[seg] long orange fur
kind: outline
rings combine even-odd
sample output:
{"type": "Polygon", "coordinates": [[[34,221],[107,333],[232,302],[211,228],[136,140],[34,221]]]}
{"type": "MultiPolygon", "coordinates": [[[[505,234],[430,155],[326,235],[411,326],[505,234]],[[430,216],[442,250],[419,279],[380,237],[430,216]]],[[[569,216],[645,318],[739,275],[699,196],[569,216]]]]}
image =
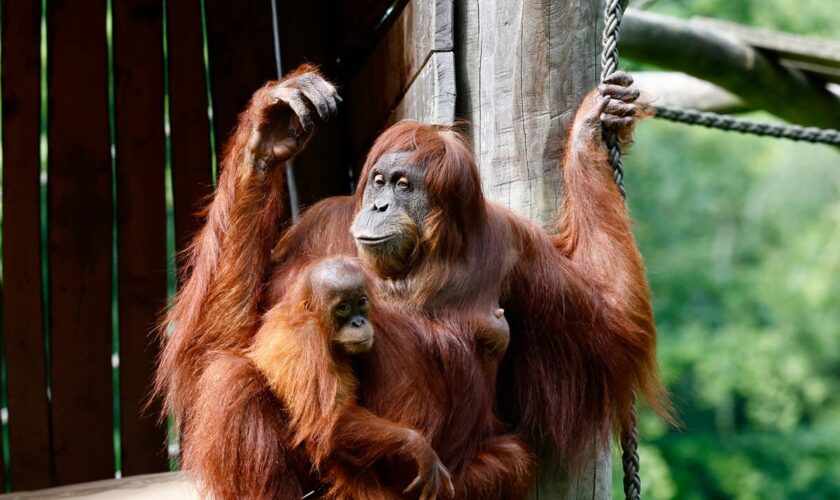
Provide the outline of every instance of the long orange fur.
{"type": "MultiPolygon", "coordinates": [[[[564,153],[565,208],[555,237],[505,208],[484,200],[473,154],[462,134],[450,127],[401,122],[382,133],[369,154],[355,196],[326,199],[310,208],[297,223],[281,235],[282,164],[258,174],[248,160],[247,136],[262,116],[264,89],[256,93],[227,149],[219,188],[209,208],[207,224],[190,249],[191,274],[164,324],[169,325],[156,386],[179,420],[184,437],[184,462],[221,498],[235,498],[246,484],[260,485],[266,497],[292,498],[309,479],[291,448],[283,406],[266,395],[268,383],[255,372],[239,377],[217,377],[219,364],[248,350],[263,320],[261,315],[288,297],[301,270],[322,257],[357,254],[349,229],[372,165],[385,153],[406,150],[425,170],[425,187],[432,207],[409,273],[397,280],[375,279],[372,284],[380,301],[376,321],[377,343],[358,368],[358,398],[372,415],[418,431],[427,437],[452,474],[459,498],[522,498],[531,479],[532,461],[525,440],[543,445],[555,456],[577,464],[584,449],[604,443],[611,432],[627,427],[635,393],[666,415],[667,399],[658,378],[655,357],[655,332],[643,262],[635,244],[623,200],[613,183],[598,125],[587,121],[597,103],[595,91],[587,97],[577,114],[564,153]],[[511,332],[510,346],[501,363],[475,340],[476,319],[500,306],[505,309],[511,332]],[[249,456],[264,463],[266,453],[276,456],[264,469],[243,466],[233,477],[231,467],[219,465],[221,451],[234,448],[244,464],[249,456]],[[201,424],[209,419],[237,423],[240,432],[218,435],[218,426],[201,424]],[[210,409],[207,402],[215,399],[223,404],[210,409]],[[278,484],[280,476],[297,489],[278,484]]],[[[404,485],[409,473],[396,464],[372,471],[382,483],[404,485]]]]}

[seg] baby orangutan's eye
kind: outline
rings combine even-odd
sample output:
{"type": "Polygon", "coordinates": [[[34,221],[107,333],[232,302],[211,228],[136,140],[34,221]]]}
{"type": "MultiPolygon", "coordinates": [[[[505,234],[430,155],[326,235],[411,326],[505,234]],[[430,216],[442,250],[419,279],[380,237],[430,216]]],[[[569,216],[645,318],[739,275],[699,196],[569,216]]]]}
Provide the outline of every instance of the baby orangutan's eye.
{"type": "Polygon", "coordinates": [[[350,305],[346,303],[343,302],[336,306],[335,312],[337,316],[344,317],[348,316],[352,311],[352,309],[350,305]]]}
{"type": "Polygon", "coordinates": [[[360,297],[357,303],[357,307],[362,311],[366,311],[369,307],[369,301],[367,297],[363,296],[361,297],[360,297]]]}

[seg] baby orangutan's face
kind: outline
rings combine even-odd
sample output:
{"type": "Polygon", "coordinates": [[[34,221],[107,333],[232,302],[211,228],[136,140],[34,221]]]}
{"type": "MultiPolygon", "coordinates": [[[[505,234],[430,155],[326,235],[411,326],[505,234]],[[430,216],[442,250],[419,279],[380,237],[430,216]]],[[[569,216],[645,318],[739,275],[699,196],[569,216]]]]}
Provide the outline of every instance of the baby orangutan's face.
{"type": "Polygon", "coordinates": [[[370,304],[364,273],[363,275],[356,261],[343,259],[330,259],[319,264],[313,271],[311,281],[312,289],[317,291],[330,317],[325,319],[334,326],[331,341],[349,354],[357,354],[369,351],[373,347],[374,330],[369,320],[370,304]]]}

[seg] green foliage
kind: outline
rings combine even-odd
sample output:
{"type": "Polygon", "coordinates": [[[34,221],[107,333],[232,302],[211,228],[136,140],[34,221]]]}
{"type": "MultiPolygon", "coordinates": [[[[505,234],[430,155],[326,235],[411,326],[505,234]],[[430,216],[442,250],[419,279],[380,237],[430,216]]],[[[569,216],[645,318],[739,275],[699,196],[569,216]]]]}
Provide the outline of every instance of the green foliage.
{"type": "MultiPolygon", "coordinates": [[[[643,497],[650,499],[734,498],[739,499],[840,498],[840,278],[840,149],[753,137],[652,120],[639,126],[636,144],[626,162],[629,205],[636,222],[635,232],[647,262],[659,332],[659,361],[684,427],[671,430],[647,413],[640,420],[643,497]]],[[[684,18],[704,16],[827,39],[840,39],[840,8],[823,0],[658,0],[649,10],[684,18]]],[[[621,497],[619,474],[614,496],[621,497]]]]}
{"type": "MultiPolygon", "coordinates": [[[[684,18],[695,16],[711,17],[766,28],[831,39],[840,36],[840,11],[833,2],[823,0],[660,0],[653,3],[649,10],[684,18]]],[[[639,2],[631,1],[630,8],[639,2]]]]}
{"type": "Polygon", "coordinates": [[[636,144],[626,160],[628,197],[636,234],[647,263],[660,337],[659,354],[664,377],[675,401],[683,429],[668,429],[649,415],[641,415],[643,489],[646,498],[840,498],[840,279],[840,152],[832,148],[741,135],[650,120],[639,126],[636,144]]]}

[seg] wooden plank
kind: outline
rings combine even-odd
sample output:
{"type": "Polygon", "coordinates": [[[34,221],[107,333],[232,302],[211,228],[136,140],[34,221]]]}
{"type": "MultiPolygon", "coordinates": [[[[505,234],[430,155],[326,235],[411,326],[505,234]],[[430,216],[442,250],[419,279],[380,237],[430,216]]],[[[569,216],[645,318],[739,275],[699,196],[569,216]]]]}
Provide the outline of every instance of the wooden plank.
{"type": "Polygon", "coordinates": [[[111,347],[112,229],[112,195],[107,98],[105,2],[93,0],[78,0],[71,2],[48,2],[49,118],[49,245],[52,395],[52,414],[56,481],[64,484],[114,477],[111,347]]]}
{"type": "Polygon", "coordinates": [[[0,500],[52,500],[59,499],[90,500],[162,500],[207,500],[200,493],[200,487],[192,477],[185,473],[175,472],[144,475],[118,479],[112,479],[53,488],[44,490],[7,494],[0,494],[0,500]]]}
{"type": "MultiPolygon", "coordinates": [[[[603,4],[593,0],[557,0],[549,2],[533,2],[525,0],[496,0],[490,7],[480,0],[458,2],[458,38],[455,45],[458,77],[458,114],[474,123],[472,134],[484,190],[489,199],[505,205],[552,231],[556,230],[562,191],[559,161],[567,128],[583,96],[598,83],[603,4]]],[[[557,473],[562,467],[550,457],[540,457],[538,478],[531,492],[531,498],[605,499],[610,497],[611,477],[610,470],[611,454],[605,449],[591,465],[570,478],[557,473]]]]}
{"type": "Polygon", "coordinates": [[[742,112],[750,110],[741,99],[721,87],[681,72],[653,71],[639,71],[632,74],[635,84],[641,92],[643,100],[662,106],[684,108],[689,108],[720,113],[729,113],[742,112]]]}
{"type": "Polygon", "coordinates": [[[171,162],[176,248],[178,252],[184,249],[202,223],[196,213],[212,192],[211,144],[203,53],[203,42],[200,6],[198,1],[167,2],[169,78],[171,162]]]}
{"type": "MultiPolygon", "coordinates": [[[[341,86],[337,79],[338,74],[335,35],[342,27],[355,28],[340,17],[331,2],[293,2],[284,5],[279,14],[279,29],[283,71],[287,73],[305,62],[316,64],[327,78],[341,86]]],[[[341,124],[347,118],[345,109],[341,105],[338,118],[322,124],[304,151],[294,160],[294,172],[299,202],[304,207],[329,196],[350,194],[350,180],[341,159],[341,124]]]]}
{"type": "Polygon", "coordinates": [[[698,16],[690,19],[691,24],[707,28],[728,35],[733,36],[755,48],[773,53],[778,57],[795,61],[809,63],[815,66],[825,66],[840,69],[840,42],[803,36],[716,19],[698,16]]]}
{"type": "Polygon", "coordinates": [[[271,5],[268,0],[256,2],[231,2],[227,0],[205,0],[206,7],[214,122],[217,147],[220,151],[232,131],[239,113],[245,108],[252,93],[267,81],[276,78],[276,73],[271,15],[271,5]]]}
{"type": "Polygon", "coordinates": [[[148,411],[144,411],[158,350],[152,334],[158,315],[166,303],[166,247],[165,168],[162,19],[163,9],[162,0],[121,0],[114,3],[114,56],[116,111],[117,194],[119,322],[119,356],[122,475],[143,474],[168,470],[165,426],[159,423],[160,404],[156,401],[148,411]]]}
{"type": "Polygon", "coordinates": [[[484,188],[490,199],[502,203],[547,228],[554,230],[562,191],[559,164],[566,128],[583,96],[596,85],[599,75],[600,28],[593,20],[602,18],[601,3],[590,0],[564,0],[537,3],[520,0],[498,0],[494,9],[487,9],[476,0],[460,3],[462,26],[457,44],[459,67],[459,115],[471,120],[475,126],[472,133],[484,188]]]}
{"type": "Polygon", "coordinates": [[[412,0],[406,6],[393,26],[374,49],[368,59],[351,82],[348,99],[349,114],[353,122],[349,130],[351,154],[358,157],[364,153],[387,122],[392,112],[433,52],[451,51],[454,45],[453,28],[453,5],[451,0],[412,0]]]}
{"type": "Polygon", "coordinates": [[[440,124],[452,124],[455,118],[456,90],[454,53],[450,52],[435,52],[429,59],[390,116],[388,125],[403,119],[410,119],[425,123],[440,124]]]}
{"type": "Polygon", "coordinates": [[[46,388],[46,358],[44,338],[40,227],[40,165],[39,161],[40,109],[40,31],[41,13],[39,3],[28,0],[6,0],[3,5],[2,36],[3,146],[3,315],[2,322],[5,338],[9,418],[10,478],[15,489],[36,489],[51,485],[51,453],[49,437],[49,413],[46,388]]]}

